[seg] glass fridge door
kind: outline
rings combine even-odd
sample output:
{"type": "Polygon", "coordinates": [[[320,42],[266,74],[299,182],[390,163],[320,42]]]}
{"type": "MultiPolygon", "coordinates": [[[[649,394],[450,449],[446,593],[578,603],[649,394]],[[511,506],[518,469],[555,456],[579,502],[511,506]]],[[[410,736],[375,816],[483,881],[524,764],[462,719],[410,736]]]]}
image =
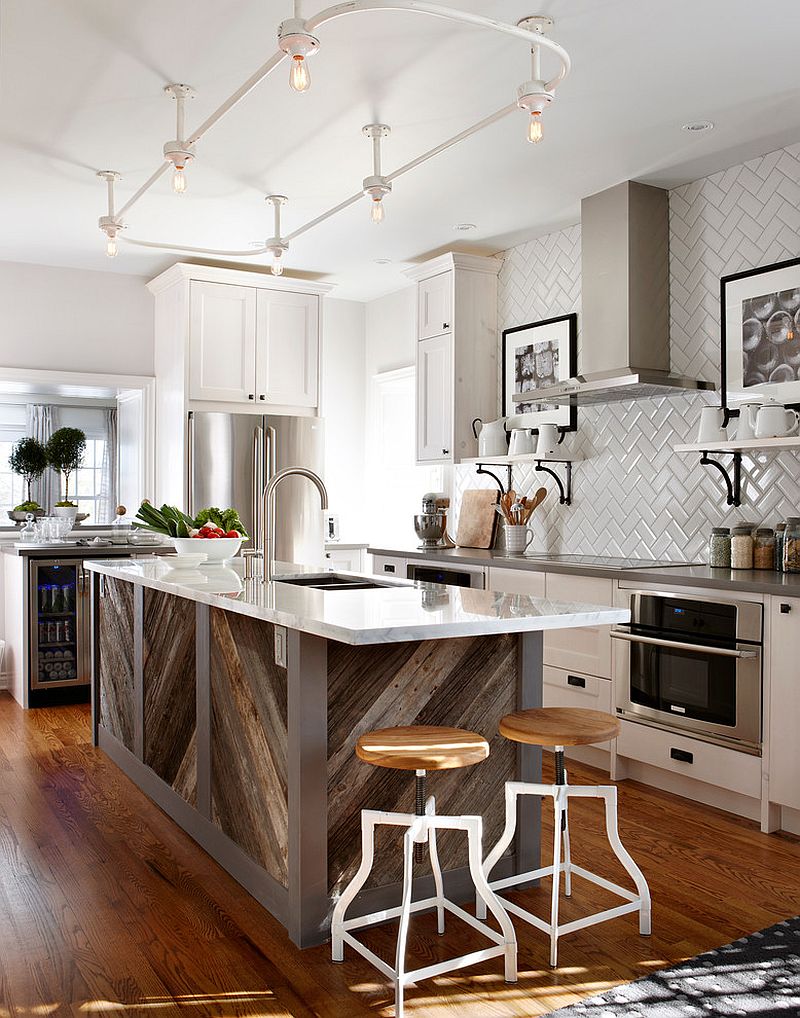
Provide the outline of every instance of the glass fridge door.
{"type": "Polygon", "coordinates": [[[31,561],[30,618],[30,689],[40,689],[78,685],[89,681],[84,668],[83,607],[80,559],[73,560],[35,560],[31,561]]]}

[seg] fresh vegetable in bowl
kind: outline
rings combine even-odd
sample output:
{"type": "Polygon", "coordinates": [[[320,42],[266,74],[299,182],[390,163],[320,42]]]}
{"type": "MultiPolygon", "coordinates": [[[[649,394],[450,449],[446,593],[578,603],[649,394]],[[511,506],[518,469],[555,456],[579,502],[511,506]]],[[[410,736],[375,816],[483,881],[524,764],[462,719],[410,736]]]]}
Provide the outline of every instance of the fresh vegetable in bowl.
{"type": "Polygon", "coordinates": [[[163,504],[159,510],[145,499],[139,508],[134,521],[135,527],[175,538],[239,538],[248,539],[248,535],[236,509],[232,508],[223,510],[213,507],[201,510],[194,519],[176,507],[163,504]]]}

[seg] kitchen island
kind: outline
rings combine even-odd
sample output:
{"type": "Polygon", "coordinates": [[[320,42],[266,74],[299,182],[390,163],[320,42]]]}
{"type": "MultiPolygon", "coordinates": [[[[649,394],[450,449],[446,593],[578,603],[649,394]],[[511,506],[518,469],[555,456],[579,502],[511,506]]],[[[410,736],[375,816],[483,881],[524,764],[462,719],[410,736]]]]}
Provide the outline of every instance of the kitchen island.
{"type": "MultiPolygon", "coordinates": [[[[437,773],[430,782],[440,812],[483,814],[486,847],[496,842],[504,822],[503,785],[507,779],[538,781],[541,755],[534,747],[518,747],[497,736],[498,721],[509,711],[541,704],[543,630],[628,622],[628,610],[475,590],[365,578],[365,589],[315,589],[300,567],[280,566],[276,582],[242,581],[238,568],[210,567],[190,573],[157,559],[127,562],[93,561],[85,565],[92,575],[92,696],[94,740],[130,778],[285,925],[294,943],[307,947],[327,939],[333,902],[356,870],[360,855],[360,809],[413,810],[413,783],[405,773],[366,766],[353,755],[357,736],[375,728],[406,724],[451,725],[479,731],[490,740],[490,759],[470,769],[437,773]]],[[[402,854],[380,842],[372,878],[353,906],[353,914],[372,912],[398,901],[402,854]]],[[[539,863],[538,806],[527,796],[517,839],[495,871],[498,876],[534,869],[539,863]]],[[[457,900],[469,893],[465,845],[455,832],[438,846],[448,895],[457,900]]],[[[427,894],[431,879],[423,868],[418,893],[427,894]]]]}

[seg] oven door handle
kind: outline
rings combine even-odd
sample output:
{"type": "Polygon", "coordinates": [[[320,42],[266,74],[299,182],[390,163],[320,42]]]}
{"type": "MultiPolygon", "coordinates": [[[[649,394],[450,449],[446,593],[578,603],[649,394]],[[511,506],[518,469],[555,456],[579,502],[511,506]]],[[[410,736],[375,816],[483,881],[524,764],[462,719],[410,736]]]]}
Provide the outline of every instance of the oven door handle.
{"type": "Polygon", "coordinates": [[[752,659],[758,657],[758,651],[723,648],[637,635],[621,630],[611,630],[610,638],[632,643],[636,643],[679,650],[686,650],[741,659],[752,659]]]}

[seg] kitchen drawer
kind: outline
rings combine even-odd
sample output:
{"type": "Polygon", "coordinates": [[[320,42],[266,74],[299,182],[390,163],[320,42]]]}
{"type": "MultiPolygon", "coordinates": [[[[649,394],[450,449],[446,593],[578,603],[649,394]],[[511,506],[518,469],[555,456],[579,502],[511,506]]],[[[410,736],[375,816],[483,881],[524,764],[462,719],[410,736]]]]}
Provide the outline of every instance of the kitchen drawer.
{"type": "Polygon", "coordinates": [[[386,575],[404,579],[406,578],[407,563],[405,559],[392,556],[383,556],[371,555],[372,563],[371,567],[373,575],[386,575]]]}
{"type": "MultiPolygon", "coordinates": [[[[612,656],[610,626],[600,626],[544,631],[544,663],[561,669],[610,679],[612,656]]],[[[612,579],[546,573],[546,595],[551,600],[610,606],[614,603],[612,579]]]]}
{"type": "Polygon", "coordinates": [[[658,767],[676,774],[692,778],[754,798],[761,796],[761,758],[633,722],[623,720],[621,733],[617,741],[618,755],[658,767]]]}
{"type": "Polygon", "coordinates": [[[545,597],[545,573],[529,570],[490,567],[488,571],[488,589],[501,592],[525,594],[535,597],[545,597]]]}
{"type": "Polygon", "coordinates": [[[543,669],[543,707],[577,707],[602,711],[611,713],[611,684],[610,680],[563,670],[545,665],[543,669]]]}

